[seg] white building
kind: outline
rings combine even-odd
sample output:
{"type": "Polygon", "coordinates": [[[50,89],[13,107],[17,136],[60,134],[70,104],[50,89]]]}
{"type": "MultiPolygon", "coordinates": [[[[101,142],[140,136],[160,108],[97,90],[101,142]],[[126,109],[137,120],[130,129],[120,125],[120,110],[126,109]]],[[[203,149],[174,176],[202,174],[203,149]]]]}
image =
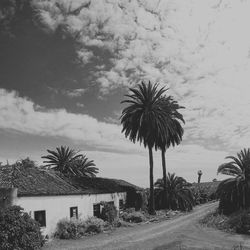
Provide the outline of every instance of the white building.
{"type": "Polygon", "coordinates": [[[116,206],[118,211],[122,208],[126,201],[127,193],[135,192],[139,189],[131,184],[121,180],[108,179],[104,178],[93,178],[77,177],[69,179],[47,171],[32,167],[25,167],[13,171],[13,167],[2,167],[0,170],[0,207],[4,205],[8,199],[8,191],[12,190],[11,204],[18,205],[22,207],[33,218],[40,223],[43,234],[50,236],[55,232],[56,226],[58,221],[64,218],[76,217],[84,219],[93,216],[99,216],[101,211],[100,201],[111,202],[116,206]]]}

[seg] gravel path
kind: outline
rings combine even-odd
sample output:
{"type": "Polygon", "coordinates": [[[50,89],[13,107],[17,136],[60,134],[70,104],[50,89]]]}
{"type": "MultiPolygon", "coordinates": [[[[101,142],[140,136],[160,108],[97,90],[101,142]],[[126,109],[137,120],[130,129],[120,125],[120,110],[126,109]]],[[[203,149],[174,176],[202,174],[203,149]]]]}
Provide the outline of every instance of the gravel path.
{"type": "Polygon", "coordinates": [[[113,232],[106,234],[102,234],[77,240],[54,240],[47,245],[43,250],[55,250],[59,249],[66,250],[81,250],[85,249],[92,250],[100,249],[107,250],[119,249],[152,250],[161,250],[165,249],[170,250],[194,250],[198,249],[215,250],[230,249],[245,250],[250,249],[250,237],[238,235],[229,234],[210,228],[203,227],[198,224],[199,219],[209,212],[215,209],[218,205],[218,203],[210,203],[195,208],[192,212],[173,219],[156,223],[141,225],[129,228],[119,228],[113,232]]]}

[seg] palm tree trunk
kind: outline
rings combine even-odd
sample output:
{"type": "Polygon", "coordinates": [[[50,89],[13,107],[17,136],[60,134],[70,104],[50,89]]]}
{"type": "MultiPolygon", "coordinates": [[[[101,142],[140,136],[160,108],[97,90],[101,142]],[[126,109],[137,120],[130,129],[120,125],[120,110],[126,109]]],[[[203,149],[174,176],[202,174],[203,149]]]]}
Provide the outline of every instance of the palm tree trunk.
{"type": "Polygon", "coordinates": [[[198,184],[200,184],[201,176],[199,173],[198,178],[198,184]]]}
{"type": "Polygon", "coordinates": [[[154,186],[153,169],[153,158],[152,147],[149,147],[149,156],[150,172],[150,190],[149,207],[149,214],[153,215],[155,214],[155,210],[154,195],[154,186]]]}
{"type": "Polygon", "coordinates": [[[167,206],[167,183],[166,170],[166,166],[165,153],[166,151],[162,149],[161,151],[162,161],[163,178],[163,183],[164,187],[162,188],[164,188],[163,197],[163,208],[166,208],[167,206]]]}

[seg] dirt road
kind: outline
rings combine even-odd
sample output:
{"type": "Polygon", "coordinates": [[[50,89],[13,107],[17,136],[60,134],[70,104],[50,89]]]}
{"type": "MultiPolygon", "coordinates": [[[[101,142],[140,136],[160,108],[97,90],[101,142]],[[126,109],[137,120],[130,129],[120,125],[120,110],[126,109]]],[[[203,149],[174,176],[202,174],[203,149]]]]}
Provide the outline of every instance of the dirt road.
{"type": "Polygon", "coordinates": [[[191,250],[202,249],[206,250],[237,249],[250,249],[250,237],[237,235],[228,234],[214,229],[202,227],[198,224],[198,220],[210,211],[214,209],[218,206],[218,202],[197,207],[192,212],[174,219],[157,223],[140,225],[130,228],[120,228],[113,232],[108,234],[102,234],[78,240],[56,240],[52,242],[46,247],[43,249],[48,250],[64,249],[71,250],[81,250],[86,249],[90,250],[101,249],[111,250],[116,249],[156,250],[161,250],[165,249],[170,250],[182,250],[186,249],[191,250]]]}

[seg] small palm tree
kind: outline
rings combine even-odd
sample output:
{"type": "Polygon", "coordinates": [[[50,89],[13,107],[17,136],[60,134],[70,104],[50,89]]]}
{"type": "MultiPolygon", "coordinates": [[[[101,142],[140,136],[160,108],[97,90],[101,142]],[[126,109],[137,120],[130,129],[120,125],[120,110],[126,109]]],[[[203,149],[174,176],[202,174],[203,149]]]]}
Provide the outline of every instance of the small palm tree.
{"type": "Polygon", "coordinates": [[[198,183],[200,183],[202,174],[203,174],[202,171],[203,170],[198,170],[197,175],[198,173],[198,183]]]}
{"type": "Polygon", "coordinates": [[[178,210],[187,211],[192,210],[194,203],[194,199],[192,191],[190,189],[190,185],[184,178],[176,176],[173,172],[173,174],[168,173],[166,178],[167,182],[167,194],[166,201],[167,199],[167,204],[166,208],[164,204],[165,200],[164,196],[166,195],[164,189],[164,183],[163,179],[158,179],[155,184],[156,190],[156,199],[158,206],[158,208],[165,208],[174,210],[178,210]]]}
{"type": "MultiPolygon", "coordinates": [[[[182,127],[181,122],[185,123],[183,116],[183,115],[177,110],[185,108],[181,106],[177,103],[177,102],[173,100],[172,96],[167,96],[169,97],[164,96],[161,100],[162,110],[164,111],[165,117],[164,115],[165,120],[164,124],[165,128],[167,131],[167,133],[160,135],[157,141],[156,148],[160,148],[161,152],[162,162],[163,175],[164,191],[165,193],[164,198],[168,197],[167,196],[166,163],[166,150],[171,146],[179,145],[182,140],[182,138],[184,131],[182,127]]],[[[166,207],[166,199],[164,203],[166,207]]]]}
{"type": "Polygon", "coordinates": [[[42,163],[46,163],[45,168],[52,168],[55,170],[67,175],[70,174],[74,175],[73,167],[73,163],[77,160],[83,156],[77,152],[76,151],[65,146],[61,146],[56,148],[56,151],[51,150],[47,150],[47,151],[49,154],[45,156],[42,156],[43,159],[47,159],[42,163]]]}
{"type": "Polygon", "coordinates": [[[244,149],[237,153],[237,157],[231,156],[226,157],[226,159],[231,159],[232,161],[223,164],[218,167],[217,173],[228,175],[233,177],[225,180],[220,183],[217,189],[217,193],[220,199],[220,206],[219,204],[220,210],[224,213],[230,213],[239,209],[244,208],[250,207],[250,196],[249,198],[250,190],[250,149],[244,149]]]}
{"type": "Polygon", "coordinates": [[[96,177],[96,175],[99,171],[99,170],[96,166],[93,160],[87,160],[89,159],[85,156],[81,156],[83,157],[80,157],[75,160],[74,161],[72,165],[72,170],[76,176],[91,177],[96,177]]]}
{"type": "Polygon", "coordinates": [[[154,189],[153,166],[153,154],[152,150],[156,143],[156,138],[163,136],[167,132],[164,126],[165,120],[165,115],[162,109],[161,98],[166,90],[165,88],[158,88],[158,84],[154,84],[141,82],[136,88],[130,88],[131,94],[125,95],[128,98],[120,103],[127,103],[128,105],[122,112],[121,118],[121,122],[123,126],[122,132],[124,132],[126,137],[127,137],[133,142],[139,141],[139,142],[144,144],[145,147],[148,147],[149,152],[150,178],[150,189],[149,212],[151,214],[155,214],[154,199],[154,189]]]}

